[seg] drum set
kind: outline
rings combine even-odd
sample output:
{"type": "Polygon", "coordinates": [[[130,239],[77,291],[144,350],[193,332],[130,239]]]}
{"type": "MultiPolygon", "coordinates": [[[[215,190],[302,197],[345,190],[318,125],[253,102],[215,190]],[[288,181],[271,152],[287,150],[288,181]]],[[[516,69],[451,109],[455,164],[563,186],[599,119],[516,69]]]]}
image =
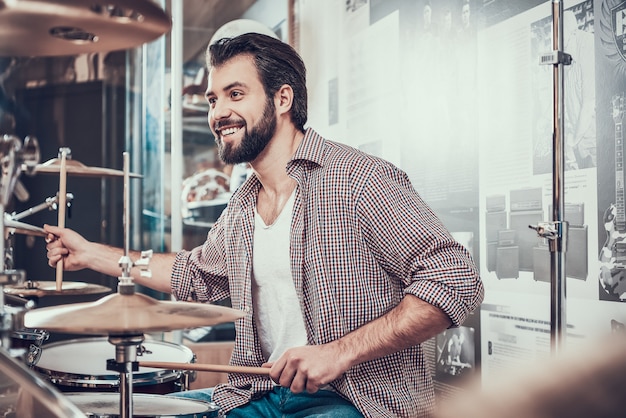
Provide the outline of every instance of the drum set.
{"type": "MultiPolygon", "coordinates": [[[[67,294],[98,291],[90,285],[74,282],[29,282],[23,271],[4,269],[0,277],[0,318],[2,343],[0,347],[0,376],[3,383],[0,387],[0,417],[33,417],[44,416],[67,417],[83,416],[96,417],[210,417],[219,416],[219,408],[212,403],[174,397],[168,394],[187,390],[197,371],[268,373],[265,369],[196,364],[193,352],[187,347],[170,342],[146,339],[144,333],[171,331],[235,321],[245,315],[240,311],[222,306],[187,302],[159,301],[136,292],[130,272],[133,267],[139,268],[142,275],[150,276],[151,251],[143,251],[139,260],[131,260],[128,247],[129,185],[130,177],[140,177],[129,172],[129,155],[124,153],[124,172],[72,164],[80,169],[64,171],[68,150],[63,150],[58,172],[61,179],[68,175],[115,175],[124,177],[124,253],[119,262],[121,270],[117,291],[94,301],[36,308],[30,295],[67,294]],[[49,332],[83,334],[87,337],[45,344],[49,332]],[[5,304],[6,299],[19,306],[5,304]]],[[[23,170],[36,175],[54,173],[50,163],[37,164],[38,149],[36,140],[29,138],[22,147],[17,138],[5,135],[0,143],[0,160],[5,168],[0,179],[0,196],[7,198],[1,202],[3,229],[9,232],[48,237],[43,229],[17,221],[3,211],[11,195],[10,190],[23,170]]],[[[0,247],[4,248],[4,240],[0,240],[0,247]]]]}
{"type": "MultiPolygon", "coordinates": [[[[38,142],[33,136],[22,140],[12,135],[2,135],[0,141],[0,229],[5,235],[0,241],[0,255],[3,259],[0,274],[0,418],[67,417],[216,417],[222,414],[214,403],[174,397],[172,393],[187,390],[197,371],[235,372],[268,374],[268,369],[196,364],[194,355],[188,347],[169,342],[147,339],[145,333],[171,331],[236,321],[245,315],[240,311],[223,306],[177,301],[159,301],[136,292],[130,270],[138,267],[143,275],[150,276],[151,251],[143,251],[138,260],[131,260],[129,253],[129,185],[131,177],[142,177],[129,172],[129,154],[124,152],[124,171],[85,166],[71,158],[71,150],[62,147],[57,158],[41,163],[38,142]],[[27,280],[25,272],[13,269],[7,239],[14,234],[25,234],[44,239],[48,235],[44,229],[22,222],[23,218],[42,209],[58,210],[60,226],[64,226],[65,210],[73,196],[65,191],[65,180],[67,175],[90,176],[119,176],[124,178],[124,253],[119,262],[118,290],[94,301],[37,307],[32,298],[47,295],[95,294],[106,293],[111,289],[85,283],[63,282],[61,261],[54,281],[34,282],[27,280]],[[59,174],[59,192],[39,205],[18,214],[6,213],[21,173],[32,175],[59,174]],[[50,332],[77,334],[85,337],[45,344],[50,332]]],[[[125,49],[141,45],[169,31],[172,22],[169,16],[151,0],[108,0],[102,5],[81,0],[21,0],[9,2],[0,1],[0,56],[42,56],[69,55],[125,49]]]]}

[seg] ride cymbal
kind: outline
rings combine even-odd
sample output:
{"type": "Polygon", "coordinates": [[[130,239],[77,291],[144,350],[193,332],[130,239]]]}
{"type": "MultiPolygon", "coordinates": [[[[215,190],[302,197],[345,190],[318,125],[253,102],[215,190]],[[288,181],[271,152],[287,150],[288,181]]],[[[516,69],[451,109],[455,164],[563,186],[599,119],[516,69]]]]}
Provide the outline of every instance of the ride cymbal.
{"type": "Polygon", "coordinates": [[[159,301],[142,294],[134,293],[129,295],[118,293],[104,297],[94,302],[80,303],[35,309],[25,313],[24,322],[25,327],[29,328],[77,334],[108,335],[118,335],[179,330],[189,328],[215,325],[220,323],[231,322],[245,316],[244,312],[223,306],[200,303],[173,301],[159,301]]]}
{"type": "Polygon", "coordinates": [[[67,0],[0,0],[0,55],[11,56],[58,56],[129,49],[151,41],[169,31],[172,25],[170,16],[152,0],[105,0],[101,1],[67,0]]]}
{"type": "MultiPolygon", "coordinates": [[[[78,161],[70,159],[66,159],[66,174],[70,175],[96,177],[123,177],[125,172],[113,169],[97,167],[89,167],[78,161]]],[[[34,167],[34,173],[51,174],[60,174],[61,168],[61,159],[57,158],[54,158],[34,167]]],[[[129,177],[139,178],[143,175],[133,173],[129,173],[129,177]]]]}

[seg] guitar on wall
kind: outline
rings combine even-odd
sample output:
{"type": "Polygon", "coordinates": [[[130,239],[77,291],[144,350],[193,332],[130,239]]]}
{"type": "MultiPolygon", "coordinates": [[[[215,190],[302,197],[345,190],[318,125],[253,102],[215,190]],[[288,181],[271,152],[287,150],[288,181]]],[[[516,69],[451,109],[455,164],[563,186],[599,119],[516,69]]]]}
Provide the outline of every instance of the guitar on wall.
{"type": "Polygon", "coordinates": [[[615,128],[615,203],[610,205],[605,212],[603,220],[607,236],[605,243],[599,254],[600,268],[599,280],[605,291],[610,295],[626,301],[626,227],[624,177],[623,138],[622,123],[624,112],[624,94],[612,96],[612,111],[615,128]]]}

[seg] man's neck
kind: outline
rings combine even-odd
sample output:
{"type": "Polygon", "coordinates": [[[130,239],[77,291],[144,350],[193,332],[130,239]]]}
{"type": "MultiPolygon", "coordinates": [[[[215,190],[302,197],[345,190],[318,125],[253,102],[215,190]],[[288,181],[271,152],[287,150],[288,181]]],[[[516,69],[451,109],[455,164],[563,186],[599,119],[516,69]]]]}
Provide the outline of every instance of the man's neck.
{"type": "Polygon", "coordinates": [[[265,149],[251,164],[251,166],[266,192],[273,194],[277,194],[290,193],[293,187],[285,169],[287,164],[293,156],[304,138],[304,134],[293,127],[289,129],[278,130],[265,149]]]}

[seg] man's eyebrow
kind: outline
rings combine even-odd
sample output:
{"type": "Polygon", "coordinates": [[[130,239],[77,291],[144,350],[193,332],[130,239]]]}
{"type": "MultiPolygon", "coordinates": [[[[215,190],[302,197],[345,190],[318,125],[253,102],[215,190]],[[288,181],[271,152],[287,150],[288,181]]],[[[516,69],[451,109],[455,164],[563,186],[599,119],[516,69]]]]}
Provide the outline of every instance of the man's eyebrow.
{"type": "MultiPolygon", "coordinates": [[[[247,87],[247,84],[246,84],[242,82],[236,81],[226,86],[221,90],[225,92],[228,91],[234,88],[241,87],[247,87]]],[[[205,97],[210,97],[208,96],[214,95],[213,91],[206,90],[205,97]]]]}

